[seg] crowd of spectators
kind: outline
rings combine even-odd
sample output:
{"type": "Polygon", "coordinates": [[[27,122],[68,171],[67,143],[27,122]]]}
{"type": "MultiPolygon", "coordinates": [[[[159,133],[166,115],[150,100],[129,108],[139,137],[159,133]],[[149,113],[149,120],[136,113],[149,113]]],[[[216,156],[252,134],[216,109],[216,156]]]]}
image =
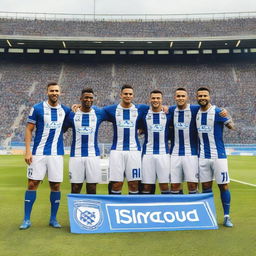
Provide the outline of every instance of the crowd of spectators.
{"type": "Polygon", "coordinates": [[[170,20],[154,21],[126,21],[128,20],[120,21],[90,21],[68,20],[64,21],[60,20],[41,20],[37,19],[33,20],[25,19],[0,18],[0,34],[5,35],[53,36],[80,37],[161,37],[183,37],[206,36],[251,35],[256,33],[256,18],[235,18],[215,20],[188,20],[174,21],[170,20]]]}
{"type": "MultiPolygon", "coordinates": [[[[256,78],[255,62],[237,63],[183,64],[139,63],[135,64],[119,63],[100,63],[96,64],[70,63],[37,63],[0,61],[0,116],[1,120],[0,131],[0,146],[10,135],[13,141],[24,141],[24,134],[26,119],[32,105],[45,99],[46,84],[51,81],[56,81],[62,85],[61,103],[71,106],[74,103],[79,103],[81,88],[92,87],[96,94],[96,105],[103,106],[119,102],[120,86],[125,83],[133,85],[135,90],[135,103],[148,103],[150,91],[157,88],[164,92],[164,105],[174,105],[173,92],[178,87],[186,87],[189,93],[191,103],[195,103],[195,91],[199,86],[208,86],[213,92],[212,103],[221,107],[225,107],[231,114],[237,127],[237,132],[229,131],[225,133],[225,143],[256,143],[256,107],[255,100],[256,92],[255,88],[256,78]],[[24,109],[20,114],[18,125],[13,125],[19,114],[19,110],[23,105],[24,109]]],[[[105,123],[100,128],[100,142],[109,143],[112,138],[111,124],[105,123]]],[[[70,144],[71,133],[67,133],[66,138],[66,145],[70,144]]]]}

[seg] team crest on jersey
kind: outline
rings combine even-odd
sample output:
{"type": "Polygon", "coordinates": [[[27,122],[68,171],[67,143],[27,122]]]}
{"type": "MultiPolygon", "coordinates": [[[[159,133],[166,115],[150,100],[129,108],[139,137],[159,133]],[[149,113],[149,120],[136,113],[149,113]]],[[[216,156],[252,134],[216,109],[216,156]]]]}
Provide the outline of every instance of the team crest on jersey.
{"type": "Polygon", "coordinates": [[[151,126],[150,124],[149,130],[152,132],[159,132],[163,131],[164,128],[163,127],[161,124],[152,124],[151,126]]]}
{"type": "Polygon", "coordinates": [[[125,128],[130,128],[135,126],[135,123],[133,121],[129,120],[120,120],[117,124],[118,127],[125,128]]]}
{"type": "Polygon", "coordinates": [[[87,230],[96,230],[102,225],[103,221],[103,216],[100,202],[92,200],[81,200],[79,201],[74,201],[74,209],[73,213],[74,219],[79,226],[87,230]]]}
{"type": "Polygon", "coordinates": [[[152,114],[148,114],[146,117],[146,120],[151,120],[152,118],[152,114]]]}
{"type": "Polygon", "coordinates": [[[81,115],[76,115],[74,119],[74,121],[79,122],[81,121],[81,115]]]}
{"type": "Polygon", "coordinates": [[[77,128],[77,132],[81,134],[82,135],[87,135],[95,133],[94,132],[94,128],[93,127],[89,127],[85,126],[83,127],[77,128]]]}
{"type": "Polygon", "coordinates": [[[137,110],[133,109],[135,110],[131,110],[131,115],[132,117],[136,117],[137,115],[137,110]]]}
{"type": "Polygon", "coordinates": [[[162,113],[161,115],[161,119],[164,120],[166,119],[166,114],[162,113]]]}
{"type": "Polygon", "coordinates": [[[61,127],[62,125],[63,124],[56,121],[52,121],[48,123],[46,123],[45,127],[51,129],[57,129],[61,127]]]}
{"type": "Polygon", "coordinates": [[[210,126],[205,125],[201,125],[198,129],[198,132],[201,133],[208,133],[212,131],[212,127],[210,126]]]}
{"type": "Polygon", "coordinates": [[[188,128],[190,126],[188,124],[181,122],[177,122],[175,125],[176,128],[180,130],[183,130],[188,128]]]}

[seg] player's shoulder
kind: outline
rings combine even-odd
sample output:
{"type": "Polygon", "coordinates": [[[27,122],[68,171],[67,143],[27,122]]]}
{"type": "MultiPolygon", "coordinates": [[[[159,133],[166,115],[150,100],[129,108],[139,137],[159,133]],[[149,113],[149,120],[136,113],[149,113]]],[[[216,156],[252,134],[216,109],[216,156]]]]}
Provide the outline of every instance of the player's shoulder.
{"type": "Polygon", "coordinates": [[[193,110],[197,111],[201,108],[200,107],[199,105],[191,104],[190,105],[190,109],[193,110]]]}
{"type": "Polygon", "coordinates": [[[34,109],[39,109],[43,108],[44,102],[40,102],[35,104],[32,106],[34,109]]]}
{"type": "Polygon", "coordinates": [[[67,113],[71,112],[71,108],[63,104],[60,104],[61,108],[67,113]]]}
{"type": "Polygon", "coordinates": [[[118,104],[111,104],[113,105],[109,105],[102,108],[106,111],[111,111],[115,110],[118,106],[118,104]]]}
{"type": "Polygon", "coordinates": [[[222,108],[218,107],[214,105],[215,106],[212,106],[214,111],[216,112],[214,113],[218,113],[222,112],[222,108]]]}
{"type": "Polygon", "coordinates": [[[144,104],[135,104],[135,106],[134,104],[135,108],[139,109],[137,110],[143,112],[144,113],[148,112],[148,111],[150,107],[148,105],[144,104]]]}
{"type": "Polygon", "coordinates": [[[173,105],[169,107],[169,112],[172,113],[175,111],[176,107],[176,105],[173,105]]]}

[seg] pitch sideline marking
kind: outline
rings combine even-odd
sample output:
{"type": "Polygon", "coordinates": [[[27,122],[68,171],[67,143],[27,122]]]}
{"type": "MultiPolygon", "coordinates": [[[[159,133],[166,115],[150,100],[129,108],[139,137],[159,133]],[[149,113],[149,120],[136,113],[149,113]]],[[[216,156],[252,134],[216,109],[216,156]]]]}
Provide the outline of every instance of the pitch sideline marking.
{"type": "Polygon", "coordinates": [[[256,187],[256,184],[253,184],[245,182],[239,180],[233,179],[229,179],[232,181],[246,185],[256,187]]]}

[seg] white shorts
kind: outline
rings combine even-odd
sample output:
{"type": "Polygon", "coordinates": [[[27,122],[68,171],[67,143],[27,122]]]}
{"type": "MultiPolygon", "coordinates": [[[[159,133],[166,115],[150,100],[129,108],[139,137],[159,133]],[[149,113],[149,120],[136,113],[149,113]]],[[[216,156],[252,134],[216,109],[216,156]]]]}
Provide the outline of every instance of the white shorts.
{"type": "Polygon", "coordinates": [[[82,183],[85,181],[88,183],[99,183],[101,179],[100,159],[99,156],[92,156],[90,157],[70,157],[69,164],[69,174],[70,182],[73,183],[82,183]]]}
{"type": "Polygon", "coordinates": [[[130,181],[141,180],[141,152],[139,151],[119,151],[113,150],[110,152],[109,165],[109,181],[118,181],[123,182],[125,177],[126,177],[127,181],[130,181]]]}
{"type": "Polygon", "coordinates": [[[206,182],[211,181],[215,178],[217,184],[226,184],[230,182],[228,171],[228,164],[227,159],[207,159],[199,158],[199,166],[200,182],[206,182]]]}
{"type": "Polygon", "coordinates": [[[169,154],[166,154],[162,155],[144,155],[142,161],[142,183],[147,184],[155,184],[157,178],[159,183],[169,183],[170,181],[170,159],[169,154]]]}
{"type": "Polygon", "coordinates": [[[37,156],[33,155],[32,158],[32,162],[27,168],[27,177],[28,179],[37,180],[43,180],[46,174],[48,176],[48,180],[51,182],[62,182],[63,180],[63,156],[47,156],[49,155],[37,156]]]}
{"type": "Polygon", "coordinates": [[[188,182],[193,182],[198,183],[199,181],[199,174],[198,161],[198,157],[196,156],[171,156],[171,161],[170,166],[171,166],[170,170],[171,176],[171,183],[182,183],[183,181],[188,182]]]}

